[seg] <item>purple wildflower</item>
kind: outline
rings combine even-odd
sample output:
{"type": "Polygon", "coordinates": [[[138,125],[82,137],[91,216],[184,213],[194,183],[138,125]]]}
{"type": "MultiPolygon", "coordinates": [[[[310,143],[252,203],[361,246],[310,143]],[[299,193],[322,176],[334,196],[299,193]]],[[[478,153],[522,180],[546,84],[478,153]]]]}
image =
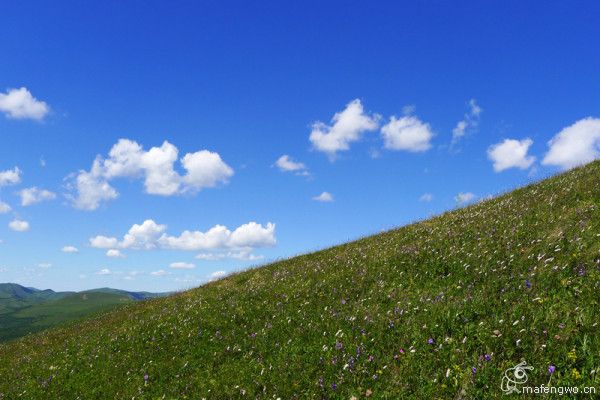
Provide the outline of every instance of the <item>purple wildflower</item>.
{"type": "Polygon", "coordinates": [[[476,367],[472,367],[472,369],[471,370],[473,375],[475,375],[477,370],[476,367]]]}
{"type": "Polygon", "coordinates": [[[554,373],[556,369],[557,368],[553,365],[550,365],[548,368],[548,372],[550,375],[554,373]]]}
{"type": "Polygon", "coordinates": [[[341,342],[337,341],[336,342],[335,347],[338,351],[339,350],[343,349],[343,344],[341,342]]]}
{"type": "Polygon", "coordinates": [[[528,289],[531,288],[531,283],[528,279],[525,281],[525,285],[528,289]]]}
{"type": "Polygon", "coordinates": [[[336,383],[332,383],[331,386],[332,389],[335,390],[337,389],[337,385],[336,383]]]}
{"type": "Polygon", "coordinates": [[[489,362],[491,360],[491,356],[488,354],[487,353],[484,357],[485,361],[489,362]]]}
{"type": "Polygon", "coordinates": [[[428,344],[433,345],[434,343],[434,339],[430,337],[427,342],[428,344]]]}

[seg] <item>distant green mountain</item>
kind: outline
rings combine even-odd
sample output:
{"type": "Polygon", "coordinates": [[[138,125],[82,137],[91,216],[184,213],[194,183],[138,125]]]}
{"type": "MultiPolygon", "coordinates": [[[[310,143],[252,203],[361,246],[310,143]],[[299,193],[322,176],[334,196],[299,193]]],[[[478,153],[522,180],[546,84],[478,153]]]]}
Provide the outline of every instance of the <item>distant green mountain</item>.
{"type": "Polygon", "coordinates": [[[5,341],[43,330],[48,328],[66,323],[91,314],[110,310],[122,304],[163,296],[163,294],[144,292],[132,292],[108,288],[95,289],[81,292],[56,292],[50,289],[44,290],[25,287],[12,283],[1,283],[0,288],[0,342],[5,341]]]}

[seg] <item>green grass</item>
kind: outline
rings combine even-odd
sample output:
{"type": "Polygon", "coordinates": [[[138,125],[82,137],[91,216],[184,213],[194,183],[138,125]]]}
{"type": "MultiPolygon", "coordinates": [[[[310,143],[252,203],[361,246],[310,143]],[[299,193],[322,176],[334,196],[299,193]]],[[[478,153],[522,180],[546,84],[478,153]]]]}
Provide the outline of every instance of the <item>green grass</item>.
{"type": "Polygon", "coordinates": [[[500,384],[504,370],[525,360],[536,369],[529,373],[529,383],[600,388],[600,380],[595,372],[600,369],[600,161],[490,200],[402,228],[318,252],[267,265],[171,297],[135,303],[69,327],[47,331],[0,346],[0,391],[7,399],[164,399],[239,398],[282,399],[370,397],[380,399],[460,399],[511,398],[502,394],[500,384]],[[548,375],[548,365],[556,365],[556,373],[548,375]]]}

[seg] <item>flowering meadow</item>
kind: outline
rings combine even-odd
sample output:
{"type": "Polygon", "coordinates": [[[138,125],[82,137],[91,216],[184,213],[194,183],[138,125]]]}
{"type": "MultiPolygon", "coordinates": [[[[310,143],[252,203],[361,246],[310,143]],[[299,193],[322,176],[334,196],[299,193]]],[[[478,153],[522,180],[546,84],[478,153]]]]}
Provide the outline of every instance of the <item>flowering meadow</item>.
{"type": "Polygon", "coordinates": [[[600,393],[600,162],[595,162],[516,191],[401,228],[325,250],[288,259],[231,276],[170,297],[126,305],[78,323],[28,336],[0,346],[0,399],[365,399],[471,399],[506,398],[500,387],[504,371],[524,361],[534,369],[528,371],[529,385],[594,386],[600,393]]]}

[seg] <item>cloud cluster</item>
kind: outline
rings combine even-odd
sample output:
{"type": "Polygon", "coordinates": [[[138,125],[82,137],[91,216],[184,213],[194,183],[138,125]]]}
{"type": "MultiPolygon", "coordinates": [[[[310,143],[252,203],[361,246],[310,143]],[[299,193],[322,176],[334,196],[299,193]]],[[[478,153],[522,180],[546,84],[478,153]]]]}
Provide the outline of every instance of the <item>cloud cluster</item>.
{"type": "Polygon", "coordinates": [[[527,138],[522,140],[508,139],[489,147],[487,151],[488,158],[493,162],[493,167],[495,172],[500,172],[510,168],[528,169],[535,161],[535,156],[528,156],[528,151],[533,142],[531,139],[527,138]]]}
{"type": "Polygon", "coordinates": [[[468,104],[469,110],[464,116],[462,120],[458,122],[452,133],[452,146],[458,143],[462,137],[464,137],[467,132],[477,129],[479,122],[481,112],[483,111],[481,107],[478,106],[475,99],[471,99],[468,104]]]}
{"type": "Polygon", "coordinates": [[[22,171],[18,167],[14,167],[15,168],[7,170],[3,171],[0,171],[0,187],[5,186],[14,185],[20,183],[22,171]]]}
{"type": "Polygon", "coordinates": [[[205,232],[184,230],[179,236],[171,236],[166,233],[166,225],[158,224],[154,221],[149,219],[140,224],[134,224],[120,241],[115,237],[97,236],[90,238],[89,242],[92,247],[112,250],[123,249],[152,250],[157,248],[161,249],[194,251],[228,249],[243,251],[249,251],[254,248],[275,246],[276,242],[275,233],[275,224],[269,222],[264,226],[255,222],[244,224],[232,231],[221,225],[216,225],[205,232]]]}
{"type": "Polygon", "coordinates": [[[17,119],[28,119],[41,120],[49,113],[50,109],[48,105],[45,102],[35,99],[26,87],[22,87],[18,89],[10,89],[5,93],[0,93],[0,112],[3,112],[8,118],[17,119]]]}
{"type": "Polygon", "coordinates": [[[600,157],[600,119],[590,117],[582,119],[563,129],[548,142],[549,149],[542,161],[542,165],[548,165],[557,166],[566,170],[592,161],[600,157]]]}
{"type": "Polygon", "coordinates": [[[351,143],[360,140],[364,132],[377,130],[379,117],[378,115],[370,115],[364,112],[363,106],[358,98],[348,104],[344,110],[335,114],[332,119],[330,125],[318,121],[313,124],[309,139],[315,149],[325,153],[333,160],[339,151],[348,151],[351,143]]]}
{"type": "MultiPolygon", "coordinates": [[[[313,123],[309,139],[316,150],[326,153],[331,160],[335,159],[337,152],[349,150],[351,143],[359,141],[365,132],[377,130],[382,116],[378,114],[370,114],[366,113],[360,100],[356,99],[348,104],[344,110],[333,115],[330,125],[320,122],[313,123]]],[[[422,121],[417,117],[410,114],[414,111],[414,107],[403,107],[405,115],[401,117],[391,116],[388,122],[380,128],[380,132],[383,142],[383,147],[389,150],[416,152],[424,152],[432,148],[431,141],[434,135],[430,125],[422,121]]],[[[379,153],[371,150],[372,156],[379,153]]],[[[473,103],[474,107],[479,108],[473,103]]]]}
{"type": "Polygon", "coordinates": [[[21,197],[21,206],[27,206],[44,201],[52,200],[56,198],[56,194],[44,189],[40,189],[36,187],[32,187],[30,188],[24,189],[19,192],[19,196],[21,197]]]}
{"type": "Polygon", "coordinates": [[[115,199],[118,195],[117,191],[108,182],[117,178],[138,178],[143,179],[146,193],[155,195],[168,196],[187,193],[195,193],[205,188],[209,188],[226,183],[234,173],[233,169],[224,162],[218,153],[203,150],[193,153],[187,153],[179,160],[182,167],[186,172],[182,176],[175,170],[174,165],[178,158],[178,149],[166,140],[160,147],[153,147],[146,152],[138,142],[127,139],[120,139],[111,149],[106,160],[98,155],[89,171],[81,171],[71,179],[68,186],[75,194],[70,195],[73,205],[77,208],[85,210],[94,210],[104,201],[115,199]]]}

